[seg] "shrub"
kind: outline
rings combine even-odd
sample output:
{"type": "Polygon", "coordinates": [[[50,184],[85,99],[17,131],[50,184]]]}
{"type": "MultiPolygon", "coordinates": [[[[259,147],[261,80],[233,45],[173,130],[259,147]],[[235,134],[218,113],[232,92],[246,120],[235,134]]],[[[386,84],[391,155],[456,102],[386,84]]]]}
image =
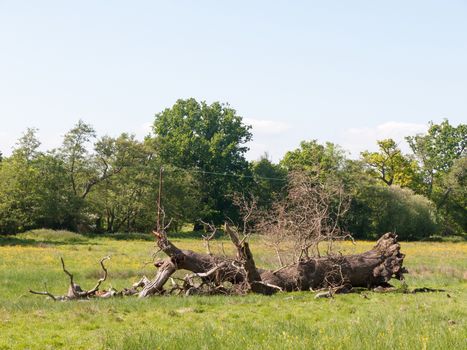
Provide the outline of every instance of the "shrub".
{"type": "Polygon", "coordinates": [[[359,238],[375,238],[383,233],[391,231],[397,233],[401,239],[412,240],[417,239],[426,238],[436,233],[438,228],[436,221],[436,210],[434,205],[430,200],[423,196],[415,194],[409,189],[396,186],[382,186],[373,184],[362,188],[355,198],[351,209],[349,227],[351,231],[359,238]]]}
{"type": "Polygon", "coordinates": [[[62,230],[38,229],[34,230],[31,230],[17,235],[18,238],[30,239],[43,242],[49,241],[50,242],[81,242],[86,241],[86,237],[76,233],[70,231],[62,230]]]}

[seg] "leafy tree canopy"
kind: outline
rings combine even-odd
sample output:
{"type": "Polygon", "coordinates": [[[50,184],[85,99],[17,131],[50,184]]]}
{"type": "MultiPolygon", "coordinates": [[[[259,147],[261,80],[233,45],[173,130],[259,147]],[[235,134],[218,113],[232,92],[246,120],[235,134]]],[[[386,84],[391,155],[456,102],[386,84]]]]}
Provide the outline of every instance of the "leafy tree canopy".
{"type": "Polygon", "coordinates": [[[379,152],[371,152],[365,151],[361,154],[363,162],[367,167],[370,174],[384,183],[389,186],[393,185],[399,185],[405,187],[416,187],[418,179],[418,170],[416,162],[408,157],[403,155],[395,141],[392,139],[386,139],[384,140],[377,141],[379,148],[379,152]]]}
{"type": "Polygon", "coordinates": [[[194,170],[199,172],[196,176],[201,187],[204,219],[220,222],[223,218],[222,213],[232,214],[233,207],[228,195],[245,187],[246,180],[230,174],[241,175],[249,174],[249,167],[244,155],[248,149],[246,143],[252,139],[251,127],[243,123],[242,119],[229,105],[216,102],[209,105],[205,102],[199,102],[191,98],[186,100],[178,100],[173,106],[156,115],[153,128],[155,135],[154,143],[162,164],[174,165],[181,168],[194,170]],[[219,176],[223,173],[227,176],[219,176]]]}
{"type": "Polygon", "coordinates": [[[322,176],[336,176],[343,171],[346,165],[346,161],[345,152],[337,145],[328,141],[324,145],[319,144],[317,140],[312,140],[310,141],[302,141],[298,149],[286,153],[280,164],[289,171],[300,170],[311,172],[309,173],[323,172],[322,176]]]}
{"type": "Polygon", "coordinates": [[[453,165],[455,160],[460,158],[466,155],[467,135],[467,124],[461,124],[456,127],[450,125],[448,120],[444,120],[441,124],[436,124],[430,122],[428,131],[425,135],[421,134],[414,136],[408,136],[406,139],[422,168],[425,181],[428,187],[427,195],[431,196],[436,178],[441,176],[449,171],[453,165]]]}

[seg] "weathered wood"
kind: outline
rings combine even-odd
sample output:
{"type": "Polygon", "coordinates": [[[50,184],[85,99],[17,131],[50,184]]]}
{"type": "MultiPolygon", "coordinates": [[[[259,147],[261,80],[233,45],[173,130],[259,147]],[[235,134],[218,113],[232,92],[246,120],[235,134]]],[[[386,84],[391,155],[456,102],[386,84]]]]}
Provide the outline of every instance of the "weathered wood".
{"type": "Polygon", "coordinates": [[[397,240],[397,236],[392,233],[385,233],[378,241],[372,250],[356,255],[338,256],[334,256],[319,258],[305,260],[276,272],[266,271],[261,274],[261,277],[264,282],[276,285],[287,291],[316,289],[326,287],[326,284],[347,284],[353,287],[365,287],[370,288],[380,286],[387,286],[390,279],[395,278],[401,280],[407,271],[403,266],[404,255],[400,251],[400,246],[397,240]]]}
{"type": "MultiPolygon", "coordinates": [[[[390,278],[403,279],[403,274],[407,272],[403,265],[404,254],[400,253],[400,245],[397,241],[397,235],[390,233],[385,233],[377,242],[373,249],[361,254],[342,256],[332,256],[306,259],[276,271],[257,269],[248,243],[242,242],[236,236],[232,240],[238,249],[237,260],[210,255],[201,254],[186,250],[180,250],[164,236],[160,236],[158,242],[159,246],[170,258],[161,266],[166,266],[163,272],[158,273],[151,285],[141,292],[139,296],[145,296],[153,294],[161,290],[164,282],[171,276],[167,274],[167,265],[173,266],[168,271],[172,273],[177,269],[189,270],[200,275],[216,268],[216,277],[219,282],[230,282],[234,284],[247,282],[253,292],[265,294],[269,294],[279,290],[288,291],[317,289],[325,287],[347,285],[353,287],[361,287],[372,288],[380,286],[387,287],[390,278]]],[[[212,274],[204,278],[212,278],[212,274]]]]}
{"type": "Polygon", "coordinates": [[[101,267],[105,274],[97,281],[96,286],[89,290],[83,290],[80,285],[74,283],[74,278],[73,274],[69,272],[66,268],[64,261],[62,257],[60,258],[63,271],[69,277],[70,283],[68,290],[66,295],[62,295],[56,296],[48,292],[46,284],[44,286],[46,291],[39,291],[29,290],[30,293],[39,295],[43,295],[47,296],[51,298],[55,301],[62,301],[82,299],[86,299],[97,296],[106,298],[115,294],[113,290],[102,293],[99,290],[101,285],[107,278],[108,272],[103,262],[111,258],[108,256],[101,259],[100,262],[101,267]]]}
{"type": "Polygon", "coordinates": [[[160,292],[163,290],[163,286],[167,281],[170,277],[177,269],[176,265],[172,261],[171,259],[167,259],[160,267],[154,280],[150,282],[145,284],[143,289],[138,295],[140,298],[149,296],[160,292]]]}
{"type": "Polygon", "coordinates": [[[100,291],[100,287],[107,277],[107,270],[103,262],[109,257],[101,259],[100,264],[104,273],[93,289],[83,291],[80,286],[74,283],[73,275],[65,267],[63,259],[61,259],[63,271],[68,275],[70,283],[68,293],[62,296],[56,296],[49,293],[45,285],[45,291],[36,292],[30,289],[31,293],[47,296],[57,301],[87,299],[91,297],[105,298],[137,294],[141,298],[165,293],[164,285],[176,270],[186,270],[194,273],[185,278],[183,287],[178,286],[173,280],[174,290],[184,291],[188,295],[199,293],[244,293],[248,291],[268,295],[278,291],[313,290],[326,288],[330,291],[322,295],[329,296],[336,292],[348,290],[354,287],[376,288],[388,290],[390,280],[394,278],[402,280],[407,271],[403,266],[404,255],[400,251],[400,245],[397,241],[397,235],[390,233],[384,234],[372,249],[361,254],[342,256],[332,256],[303,259],[296,263],[274,271],[257,268],[251,250],[245,239],[240,240],[236,234],[231,234],[232,241],[237,248],[237,257],[234,259],[180,249],[167,239],[166,235],[155,232],[158,246],[169,257],[154,264],[158,269],[155,278],[151,281],[145,277],[128,289],[118,292],[113,289],[100,291]],[[196,284],[192,281],[196,277],[201,279],[201,284],[196,284]],[[234,288],[225,287],[225,282],[234,288]]]}
{"type": "Polygon", "coordinates": [[[170,257],[161,262],[154,264],[159,268],[158,272],[153,280],[145,286],[139,294],[139,297],[144,297],[162,292],[163,286],[176,270],[187,270],[200,275],[202,279],[210,281],[229,282],[233,284],[237,284],[243,282],[245,278],[243,271],[239,267],[234,264],[236,260],[207,254],[201,254],[188,250],[181,250],[168,240],[165,234],[154,232],[159,248],[170,257]],[[201,275],[213,269],[216,269],[215,274],[210,274],[205,276],[201,275]]]}

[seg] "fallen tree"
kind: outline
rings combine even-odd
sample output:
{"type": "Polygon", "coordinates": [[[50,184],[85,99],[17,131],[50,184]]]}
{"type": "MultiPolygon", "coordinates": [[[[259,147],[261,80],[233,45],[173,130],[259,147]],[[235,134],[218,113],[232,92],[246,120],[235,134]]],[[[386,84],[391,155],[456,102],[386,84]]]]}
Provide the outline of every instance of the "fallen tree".
{"type": "Polygon", "coordinates": [[[168,255],[167,259],[156,263],[159,269],[154,279],[145,285],[139,296],[144,297],[155,294],[161,294],[165,292],[163,287],[173,273],[178,270],[187,270],[193,273],[205,283],[213,284],[213,291],[225,282],[236,285],[245,292],[251,291],[256,293],[269,294],[279,291],[313,290],[327,288],[338,290],[348,290],[353,287],[359,287],[372,288],[381,287],[385,288],[390,286],[389,281],[393,278],[402,280],[407,271],[403,266],[404,255],[400,251],[400,246],[394,233],[386,233],[377,242],[373,249],[360,254],[311,258],[304,258],[297,262],[273,271],[257,268],[248,242],[240,240],[237,234],[226,225],[226,229],[237,249],[237,255],[236,259],[197,253],[189,250],[182,250],[169,241],[164,233],[155,232],[159,248],[168,255]]]}
{"type": "Polygon", "coordinates": [[[360,254],[322,257],[316,258],[304,258],[297,262],[275,270],[257,268],[247,240],[241,239],[236,232],[226,224],[226,230],[237,250],[237,257],[226,257],[180,249],[169,240],[165,232],[154,232],[158,246],[168,257],[157,261],[153,264],[159,269],[152,281],[145,277],[130,287],[119,292],[115,290],[107,290],[99,291],[99,286],[107,279],[107,270],[103,263],[108,257],[99,261],[105,274],[92,289],[86,291],[74,283],[73,276],[66,268],[62,258],[63,271],[69,276],[70,282],[68,293],[62,296],[55,296],[47,291],[39,292],[30,290],[31,293],[49,296],[55,300],[69,300],[137,295],[141,298],[172,293],[177,294],[241,294],[251,292],[269,295],[279,291],[285,292],[326,289],[332,293],[350,291],[353,287],[376,288],[390,288],[389,281],[394,278],[402,281],[407,270],[403,266],[404,255],[400,250],[400,246],[394,233],[386,233],[376,243],[372,249],[360,254]],[[179,284],[172,277],[177,270],[185,270],[190,272],[179,284]],[[172,284],[171,288],[164,288],[170,278],[172,284]]]}
{"type": "Polygon", "coordinates": [[[318,175],[312,176],[302,173],[291,173],[289,181],[288,196],[278,203],[270,212],[260,214],[261,219],[255,218],[257,229],[267,237],[276,251],[281,266],[275,270],[257,268],[249,243],[252,228],[251,221],[258,212],[255,197],[235,196],[234,201],[240,209],[242,225],[238,227],[225,223],[225,231],[236,249],[236,257],[219,256],[211,253],[209,242],[216,234],[215,225],[202,222],[209,234],[203,236],[206,249],[206,254],[180,249],[169,240],[166,233],[167,226],[164,222],[165,214],[158,204],[158,216],[156,228],[153,232],[158,248],[168,257],[153,263],[158,270],[154,278],[150,280],[145,276],[132,286],[121,291],[99,291],[100,284],[107,278],[107,271],[103,263],[106,258],[100,261],[104,274],[95,287],[88,291],[84,291],[74,283],[72,274],[68,272],[62,259],[63,271],[70,277],[70,286],[67,295],[57,297],[46,291],[42,292],[30,291],[35,294],[47,295],[55,300],[68,300],[131,295],[137,295],[141,298],[165,294],[242,294],[251,292],[269,295],[280,291],[285,292],[326,289],[329,296],[338,292],[345,292],[357,287],[385,289],[391,287],[389,281],[394,278],[402,280],[407,271],[403,266],[404,254],[401,253],[396,233],[385,233],[372,249],[361,254],[343,255],[335,249],[335,243],[350,236],[340,229],[340,220],[348,209],[351,200],[346,196],[341,184],[333,182],[323,182],[318,175]],[[288,239],[292,244],[293,260],[286,265],[279,254],[279,245],[288,239]],[[184,278],[176,277],[174,273],[180,270],[188,271],[184,278]],[[323,257],[320,252],[323,244],[326,248],[326,253],[323,257]],[[166,286],[170,279],[171,287],[166,286]]]}

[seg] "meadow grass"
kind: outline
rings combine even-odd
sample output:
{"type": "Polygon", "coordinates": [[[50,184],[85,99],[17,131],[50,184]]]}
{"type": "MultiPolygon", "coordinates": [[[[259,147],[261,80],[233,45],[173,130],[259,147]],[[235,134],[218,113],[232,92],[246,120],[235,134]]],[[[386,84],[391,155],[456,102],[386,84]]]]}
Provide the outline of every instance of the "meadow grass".
{"type": "MultiPolygon", "coordinates": [[[[107,237],[85,237],[70,233],[58,233],[39,231],[8,238],[0,237],[0,349],[235,349],[467,349],[466,303],[467,297],[467,243],[418,242],[402,243],[402,250],[406,255],[405,264],[411,273],[406,277],[409,288],[424,287],[445,289],[445,292],[408,294],[400,293],[380,294],[368,291],[357,294],[339,295],[332,299],[315,299],[312,292],[280,293],[270,297],[258,295],[230,296],[155,297],[148,299],[126,298],[72,302],[54,302],[46,298],[29,294],[28,288],[42,290],[44,281],[53,294],[66,294],[68,281],[61,269],[59,258],[64,257],[68,269],[74,273],[76,281],[85,288],[92,288],[101,272],[97,261],[102,257],[110,254],[109,277],[103,287],[126,288],[144,274],[152,278],[155,269],[148,264],[154,251],[154,243],[146,240],[117,240],[107,237]]],[[[260,239],[254,239],[251,246],[259,267],[274,267],[275,256],[260,239]]],[[[178,236],[173,241],[182,248],[204,251],[200,240],[178,236]]],[[[357,242],[356,246],[345,244],[341,248],[348,253],[359,252],[371,248],[373,242],[357,242]]],[[[227,254],[233,254],[232,246],[221,238],[212,243],[213,250],[220,253],[222,243],[227,254]]]]}

